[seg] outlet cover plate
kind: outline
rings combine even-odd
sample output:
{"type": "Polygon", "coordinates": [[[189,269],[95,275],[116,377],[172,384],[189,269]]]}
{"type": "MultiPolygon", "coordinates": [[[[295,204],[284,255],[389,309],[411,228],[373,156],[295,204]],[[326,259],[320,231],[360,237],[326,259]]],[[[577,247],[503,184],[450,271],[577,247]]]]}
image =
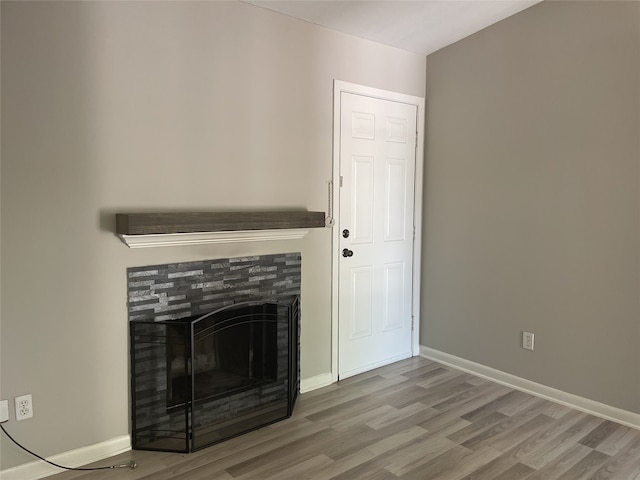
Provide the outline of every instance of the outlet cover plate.
{"type": "Polygon", "coordinates": [[[15,413],[17,421],[28,419],[33,417],[33,403],[31,394],[28,394],[16,397],[15,398],[15,413]]]}
{"type": "Polygon", "coordinates": [[[529,350],[534,350],[534,334],[529,332],[523,331],[522,334],[522,348],[529,350]]]}
{"type": "Polygon", "coordinates": [[[1,401],[0,402],[0,423],[5,422],[9,420],[9,413],[8,400],[3,400],[1,401]]]}

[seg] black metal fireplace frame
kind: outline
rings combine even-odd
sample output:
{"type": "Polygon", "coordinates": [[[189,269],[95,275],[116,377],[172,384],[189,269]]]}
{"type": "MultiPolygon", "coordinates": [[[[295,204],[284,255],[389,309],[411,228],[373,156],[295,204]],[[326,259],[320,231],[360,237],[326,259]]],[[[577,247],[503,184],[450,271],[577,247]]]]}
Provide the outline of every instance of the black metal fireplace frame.
{"type": "MultiPolygon", "coordinates": [[[[188,320],[134,320],[130,322],[131,396],[132,444],[133,449],[189,453],[290,417],[299,391],[299,336],[300,304],[298,295],[286,300],[261,300],[236,303],[188,320]],[[279,389],[279,383],[286,383],[286,399],[278,398],[277,404],[268,405],[270,393],[265,394],[265,406],[256,407],[257,414],[244,412],[241,416],[256,417],[248,422],[241,419],[240,426],[213,428],[231,420],[205,425],[210,430],[216,430],[213,435],[202,434],[201,413],[196,411],[201,400],[197,398],[192,365],[196,365],[195,352],[195,332],[198,324],[230,311],[248,307],[257,307],[266,305],[275,306],[276,316],[266,321],[282,324],[286,322],[287,366],[285,375],[283,367],[278,367],[278,377],[286,375],[286,379],[278,378],[273,384],[279,389]],[[167,391],[169,379],[165,372],[165,382],[162,386],[161,373],[150,371],[149,365],[138,359],[148,357],[149,349],[167,349],[168,328],[178,324],[188,331],[188,344],[185,349],[184,368],[185,387],[189,395],[183,405],[169,405],[167,391]],[[157,385],[149,389],[148,380],[154,375],[157,385]],[[142,391],[141,379],[148,381],[142,391]],[[178,423],[183,423],[183,427],[177,428],[178,423]],[[163,411],[161,403],[166,402],[163,411]],[[178,418],[177,422],[170,419],[178,418]],[[150,409],[148,404],[154,404],[150,409]],[[148,418],[155,416],[159,419],[148,418]]],[[[263,387],[257,383],[243,390],[256,390],[263,387]]],[[[215,401],[209,409],[216,409],[215,401]]],[[[269,382],[264,381],[267,391],[269,382]]],[[[223,325],[219,329],[230,328],[223,325]]],[[[244,389],[236,389],[235,394],[244,389]]]]}

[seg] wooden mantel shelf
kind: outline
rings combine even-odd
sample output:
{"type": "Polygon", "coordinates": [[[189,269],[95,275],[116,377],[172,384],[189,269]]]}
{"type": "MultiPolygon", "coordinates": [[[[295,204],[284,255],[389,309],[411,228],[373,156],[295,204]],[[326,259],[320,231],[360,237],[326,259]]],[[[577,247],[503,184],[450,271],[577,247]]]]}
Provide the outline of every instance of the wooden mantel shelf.
{"type": "Polygon", "coordinates": [[[116,214],[116,234],[131,248],[178,245],[275,240],[298,239],[307,234],[310,228],[320,228],[325,226],[325,212],[291,211],[253,211],[251,212],[193,212],[116,214]]]}

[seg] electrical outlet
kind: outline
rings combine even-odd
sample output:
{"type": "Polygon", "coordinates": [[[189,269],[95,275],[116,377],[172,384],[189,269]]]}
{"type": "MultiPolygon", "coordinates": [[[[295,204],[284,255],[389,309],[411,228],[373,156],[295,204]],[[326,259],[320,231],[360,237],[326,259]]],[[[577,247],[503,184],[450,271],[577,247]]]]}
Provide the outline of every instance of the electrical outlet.
{"type": "Polygon", "coordinates": [[[33,417],[33,403],[31,394],[27,394],[15,398],[15,410],[16,420],[18,421],[26,419],[33,417]]]}
{"type": "Polygon", "coordinates": [[[529,350],[534,350],[534,334],[532,333],[523,331],[522,334],[522,348],[529,350]]]}
{"type": "Polygon", "coordinates": [[[9,413],[8,400],[4,400],[0,401],[0,424],[9,420],[9,413]]]}

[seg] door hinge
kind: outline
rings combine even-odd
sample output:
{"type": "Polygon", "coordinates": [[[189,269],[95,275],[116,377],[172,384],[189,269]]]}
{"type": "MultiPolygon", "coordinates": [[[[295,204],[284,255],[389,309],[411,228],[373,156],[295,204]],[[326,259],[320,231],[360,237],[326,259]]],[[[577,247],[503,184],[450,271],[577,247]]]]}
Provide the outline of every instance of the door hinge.
{"type": "Polygon", "coordinates": [[[416,130],[415,141],[415,147],[417,150],[418,144],[418,133],[416,130]]]}
{"type": "Polygon", "coordinates": [[[340,176],[339,179],[339,187],[342,188],[343,186],[343,176],[340,176]]]}
{"type": "Polygon", "coordinates": [[[413,333],[414,329],[414,315],[412,315],[411,318],[411,330],[413,333]]]}
{"type": "Polygon", "coordinates": [[[415,242],[416,236],[416,228],[414,224],[413,229],[413,239],[415,242]]]}

